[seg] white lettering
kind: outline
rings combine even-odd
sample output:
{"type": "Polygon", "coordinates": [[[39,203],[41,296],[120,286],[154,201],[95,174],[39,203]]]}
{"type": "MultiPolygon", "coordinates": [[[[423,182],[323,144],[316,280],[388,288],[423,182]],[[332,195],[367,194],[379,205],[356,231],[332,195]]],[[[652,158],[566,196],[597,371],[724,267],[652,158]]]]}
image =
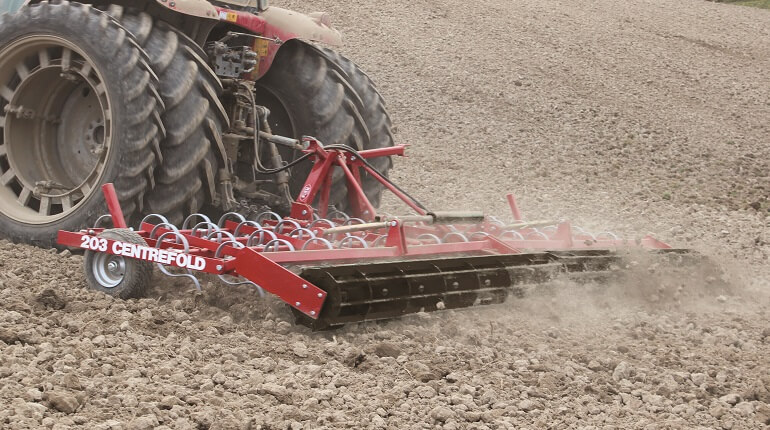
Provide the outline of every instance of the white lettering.
{"type": "Polygon", "coordinates": [[[193,260],[192,264],[190,265],[189,269],[194,270],[202,270],[206,267],[206,263],[205,259],[199,256],[194,256],[192,260],[193,260]]]}
{"type": "Polygon", "coordinates": [[[123,243],[118,241],[114,242],[113,241],[112,249],[112,253],[117,255],[121,255],[123,252],[123,243]]]}
{"type": "Polygon", "coordinates": [[[186,254],[180,254],[182,253],[178,254],[176,258],[176,262],[177,266],[182,267],[186,267],[189,263],[189,256],[186,254]]]}

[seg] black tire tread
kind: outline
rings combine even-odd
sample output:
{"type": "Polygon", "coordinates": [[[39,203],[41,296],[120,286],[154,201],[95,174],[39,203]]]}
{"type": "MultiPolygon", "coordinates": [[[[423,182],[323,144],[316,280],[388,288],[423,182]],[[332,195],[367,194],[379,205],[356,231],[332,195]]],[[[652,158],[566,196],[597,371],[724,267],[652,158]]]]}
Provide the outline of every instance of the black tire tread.
{"type": "MultiPolygon", "coordinates": [[[[145,192],[155,184],[154,171],[158,161],[154,148],[163,136],[163,127],[158,121],[163,104],[154,89],[155,78],[141,50],[137,48],[131,35],[104,13],[87,5],[65,1],[51,2],[44,1],[22,7],[16,14],[0,16],[0,40],[34,29],[43,32],[50,28],[75,40],[82,41],[101,58],[109,59],[98,65],[102,69],[103,79],[115,82],[114,88],[118,88],[114,103],[120,103],[123,114],[115,128],[113,149],[119,153],[118,166],[128,166],[128,169],[118,168],[116,176],[112,179],[125,216],[130,217],[141,209],[145,192]],[[115,73],[111,76],[104,76],[107,70],[115,73]]],[[[106,212],[103,195],[97,191],[78,211],[60,221],[52,222],[49,227],[20,227],[13,224],[2,229],[2,235],[14,241],[49,247],[56,245],[56,228],[74,230],[92,226],[97,217],[106,212]]]]}
{"type": "MultiPolygon", "coordinates": [[[[390,147],[396,145],[392,130],[392,121],[386,107],[385,100],[370,77],[352,61],[343,55],[329,48],[319,47],[318,49],[334,64],[338,65],[347,80],[360,98],[363,106],[360,110],[369,132],[369,144],[366,149],[372,149],[390,147]]],[[[377,180],[367,175],[362,179],[364,191],[375,207],[379,206],[383,188],[377,180]]],[[[392,167],[392,158],[379,158],[371,160],[371,164],[381,173],[387,177],[389,171],[392,167]]]]}
{"type": "MultiPolygon", "coordinates": [[[[359,96],[338,70],[331,60],[311,45],[297,40],[291,40],[281,47],[269,71],[255,84],[277,94],[294,109],[297,132],[296,139],[306,134],[315,137],[325,145],[342,144],[358,149],[367,148],[369,143],[369,132],[359,109],[363,105],[359,96]]],[[[304,182],[310,169],[308,164],[303,163],[292,169],[292,192],[296,195],[304,182]]],[[[330,203],[344,207],[346,203],[344,179],[340,175],[336,175],[330,203]]]]}
{"type": "MultiPolygon", "coordinates": [[[[206,174],[207,166],[214,165],[214,173],[218,170],[216,141],[210,138],[212,123],[215,133],[221,133],[227,121],[227,115],[219,99],[221,84],[194,47],[194,43],[183,34],[161,21],[156,21],[147,13],[112,4],[107,10],[110,15],[121,23],[132,34],[148,55],[152,69],[158,75],[159,81],[158,89],[165,106],[162,119],[167,135],[160,145],[162,160],[155,173],[157,185],[146,197],[146,212],[163,214],[173,223],[180,223],[189,213],[198,211],[204,203],[210,202],[215,197],[210,193],[204,192],[203,181],[208,182],[212,179],[206,174]]],[[[207,184],[208,188],[213,188],[215,184],[207,184]]]]}

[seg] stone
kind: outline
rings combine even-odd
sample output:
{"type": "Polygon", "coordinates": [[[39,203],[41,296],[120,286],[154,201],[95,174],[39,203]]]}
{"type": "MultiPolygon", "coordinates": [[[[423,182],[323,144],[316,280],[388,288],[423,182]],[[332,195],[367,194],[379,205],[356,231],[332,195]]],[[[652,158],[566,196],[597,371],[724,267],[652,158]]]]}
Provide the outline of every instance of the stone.
{"type": "Polygon", "coordinates": [[[690,379],[696,386],[700,386],[705,383],[707,379],[707,375],[703,373],[693,373],[690,375],[690,379]]]}
{"type": "Polygon", "coordinates": [[[80,404],[75,396],[67,393],[57,391],[47,392],[45,396],[46,400],[58,411],[69,414],[74,413],[79,408],[80,404]]]}
{"type": "Polygon", "coordinates": [[[418,387],[413,391],[416,393],[422,398],[432,398],[436,396],[437,394],[436,390],[432,387],[427,385],[423,385],[418,387]]]}
{"type": "Polygon", "coordinates": [[[593,371],[598,371],[602,370],[603,366],[602,367],[601,363],[596,360],[591,360],[587,365],[588,369],[592,370],[593,371]]]}
{"type": "Polygon", "coordinates": [[[149,430],[153,429],[159,425],[159,422],[157,418],[154,414],[150,414],[135,418],[130,422],[128,427],[134,430],[149,430]]]}
{"type": "Polygon", "coordinates": [[[524,399],[517,404],[517,407],[521,410],[528,412],[537,409],[538,407],[537,403],[529,399],[524,399]]]}
{"type": "Polygon", "coordinates": [[[612,376],[613,380],[618,381],[629,378],[632,374],[632,370],[629,364],[624,361],[618,363],[613,371],[612,376]]]}
{"type": "Polygon", "coordinates": [[[292,329],[292,325],[289,323],[285,321],[281,321],[277,323],[276,328],[276,332],[279,334],[286,334],[290,333],[292,329]]]}
{"type": "Polygon", "coordinates": [[[452,410],[444,406],[437,406],[431,410],[429,414],[431,418],[432,418],[436,421],[443,423],[452,418],[455,417],[455,412],[452,410]]]}
{"type": "Polygon", "coordinates": [[[635,410],[639,409],[642,405],[642,401],[635,396],[627,393],[620,393],[620,396],[623,403],[626,406],[630,409],[635,410]]]}
{"type": "Polygon", "coordinates": [[[393,343],[385,342],[377,344],[374,348],[374,354],[380,357],[389,357],[398,358],[399,355],[401,355],[401,349],[393,343]]]}
{"type": "Polygon", "coordinates": [[[212,376],[212,380],[215,384],[220,385],[224,384],[227,380],[226,376],[222,373],[218,372],[212,376]]]}
{"type": "Polygon", "coordinates": [[[292,346],[292,352],[297,356],[301,358],[305,358],[309,356],[309,352],[307,346],[302,342],[295,342],[292,346]]]}
{"type": "Polygon", "coordinates": [[[712,406],[709,410],[709,414],[715,418],[719,419],[720,418],[727,413],[728,409],[723,405],[717,403],[712,406]]]}
{"type": "Polygon", "coordinates": [[[751,416],[755,411],[753,404],[749,402],[744,401],[740,402],[733,407],[732,412],[740,416],[747,417],[751,416]]]}
{"type": "Polygon", "coordinates": [[[282,401],[286,400],[290,397],[288,389],[284,386],[273,383],[263,383],[258,391],[262,394],[269,394],[275,397],[277,400],[282,401]]]}
{"type": "Polygon", "coordinates": [[[730,405],[735,405],[741,401],[741,399],[740,395],[734,393],[730,393],[719,398],[719,400],[730,405]]]}

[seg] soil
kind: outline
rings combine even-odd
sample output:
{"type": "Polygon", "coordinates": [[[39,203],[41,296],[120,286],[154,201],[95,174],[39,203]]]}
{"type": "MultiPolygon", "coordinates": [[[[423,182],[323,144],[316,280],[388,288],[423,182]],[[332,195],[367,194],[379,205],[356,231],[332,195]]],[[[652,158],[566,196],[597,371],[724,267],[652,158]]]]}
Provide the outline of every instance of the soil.
{"type": "MultiPolygon", "coordinates": [[[[81,256],[0,242],[0,428],[176,429],[399,428],[761,429],[770,426],[770,219],[768,210],[770,143],[770,11],[694,0],[563,1],[529,0],[345,2],[281,1],[280,6],[307,12],[326,9],[347,38],[343,53],[356,60],[379,85],[395,122],[397,143],[409,144],[408,158],[397,160],[391,177],[430,207],[440,209],[483,208],[494,215],[506,213],[505,193],[513,191],[529,219],[569,218],[586,227],[629,235],[651,233],[675,246],[695,248],[719,263],[729,288],[712,288],[700,273],[669,274],[641,264],[626,278],[604,285],[577,285],[562,281],[501,305],[413,316],[396,321],[360,324],[318,334],[292,325],[290,313],[276,301],[245,287],[226,287],[205,279],[201,295],[186,280],[164,278],[156,272],[149,298],[122,301],[86,289],[81,256]]],[[[386,210],[397,213],[402,209],[390,199],[386,210]]]]}

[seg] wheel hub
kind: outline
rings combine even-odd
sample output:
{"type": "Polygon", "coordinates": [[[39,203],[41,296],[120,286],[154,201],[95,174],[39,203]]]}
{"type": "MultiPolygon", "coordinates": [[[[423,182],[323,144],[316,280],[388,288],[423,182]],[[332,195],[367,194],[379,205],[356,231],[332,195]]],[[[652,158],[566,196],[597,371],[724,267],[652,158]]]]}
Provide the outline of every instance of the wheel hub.
{"type": "Polygon", "coordinates": [[[0,213],[23,223],[38,224],[47,223],[61,218],[70,213],[97,190],[112,144],[111,108],[102,77],[89,58],[82,50],[65,40],[54,36],[41,35],[27,37],[10,44],[0,51],[0,213]]]}
{"type": "Polygon", "coordinates": [[[126,267],[126,263],[124,257],[103,253],[96,253],[92,265],[92,270],[95,280],[101,285],[106,288],[113,288],[119,285],[122,281],[125,275],[126,267]]]}

